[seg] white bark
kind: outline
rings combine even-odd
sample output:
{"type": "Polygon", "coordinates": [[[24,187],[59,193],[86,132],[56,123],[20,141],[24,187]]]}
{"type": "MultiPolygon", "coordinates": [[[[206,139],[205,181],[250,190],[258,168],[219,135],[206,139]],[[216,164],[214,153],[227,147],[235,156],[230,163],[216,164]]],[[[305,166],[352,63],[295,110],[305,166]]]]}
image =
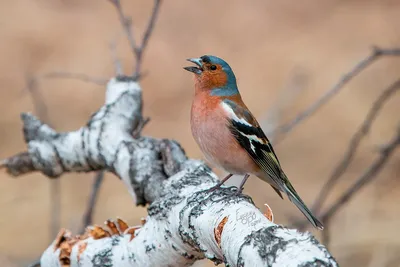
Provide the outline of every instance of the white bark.
{"type": "Polygon", "coordinates": [[[148,137],[133,138],[132,134],[142,119],[142,106],[141,89],[138,83],[127,77],[116,77],[108,83],[105,105],[93,115],[86,126],[74,132],[58,133],[29,114],[23,115],[25,139],[28,145],[28,152],[21,153],[4,161],[3,164],[11,174],[16,175],[38,170],[50,177],[57,177],[66,172],[89,171],[105,169],[115,173],[125,184],[138,205],[149,204],[147,222],[132,235],[131,228],[101,238],[92,233],[78,239],[69,237],[67,233],[62,237],[55,240],[43,254],[41,260],[41,266],[139,266],[189,266],[199,259],[208,258],[217,264],[224,263],[229,266],[339,266],[323,245],[308,233],[302,233],[279,226],[271,222],[255,207],[250,198],[244,195],[233,195],[235,188],[222,188],[211,193],[206,191],[219,180],[202,161],[187,159],[184,152],[176,142],[169,140],[159,140],[148,137]],[[215,230],[221,234],[220,244],[216,241],[215,230]]]}

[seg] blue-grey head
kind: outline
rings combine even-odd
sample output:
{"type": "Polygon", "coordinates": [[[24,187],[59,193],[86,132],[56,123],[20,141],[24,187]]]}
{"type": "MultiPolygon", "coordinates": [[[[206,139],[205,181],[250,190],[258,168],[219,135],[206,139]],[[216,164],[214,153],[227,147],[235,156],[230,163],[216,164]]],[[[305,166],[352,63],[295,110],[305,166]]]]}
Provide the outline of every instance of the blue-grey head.
{"type": "Polygon", "coordinates": [[[197,66],[184,67],[185,70],[195,73],[196,86],[199,90],[203,91],[205,90],[210,91],[210,95],[223,96],[229,96],[234,95],[239,93],[237,87],[236,78],[231,68],[226,61],[222,59],[215,56],[205,55],[199,58],[191,58],[187,60],[195,64],[197,66]]]}

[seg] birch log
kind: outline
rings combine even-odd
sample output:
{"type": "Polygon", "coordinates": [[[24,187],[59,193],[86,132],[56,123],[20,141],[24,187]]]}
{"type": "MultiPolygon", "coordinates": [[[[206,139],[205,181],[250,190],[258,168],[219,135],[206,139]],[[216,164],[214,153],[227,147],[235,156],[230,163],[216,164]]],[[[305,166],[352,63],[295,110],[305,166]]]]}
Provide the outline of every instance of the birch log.
{"type": "Polygon", "coordinates": [[[272,223],[258,210],[248,196],[231,194],[237,190],[233,187],[224,187],[211,193],[207,190],[217,183],[218,179],[208,166],[198,160],[188,159],[178,143],[171,140],[146,137],[133,138],[132,133],[142,122],[142,98],[140,85],[130,77],[119,76],[110,80],[107,86],[105,104],[93,115],[85,126],[76,131],[59,133],[30,114],[22,114],[24,136],[29,149],[2,161],[1,165],[12,175],[16,176],[35,171],[40,171],[49,177],[56,178],[66,172],[86,172],[105,170],[112,172],[124,182],[137,205],[148,205],[148,215],[143,225],[130,227],[123,220],[106,221],[107,227],[91,226],[83,236],[75,236],[63,229],[41,257],[41,266],[141,266],[189,266],[198,260],[207,258],[217,264],[224,263],[228,266],[338,266],[335,260],[326,249],[310,233],[304,233],[272,223]]]}

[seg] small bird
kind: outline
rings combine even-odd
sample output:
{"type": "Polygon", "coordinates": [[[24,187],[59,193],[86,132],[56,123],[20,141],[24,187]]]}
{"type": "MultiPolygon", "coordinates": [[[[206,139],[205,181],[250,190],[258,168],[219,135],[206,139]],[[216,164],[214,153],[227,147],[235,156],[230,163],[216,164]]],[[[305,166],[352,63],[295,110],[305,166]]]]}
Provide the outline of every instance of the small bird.
{"type": "Polygon", "coordinates": [[[191,129],[194,138],[208,161],[230,173],[209,191],[216,190],[234,174],[245,175],[237,192],[241,193],[244,185],[250,175],[254,175],[269,183],[278,195],[283,199],[281,192],[285,192],[290,201],[294,203],[315,228],[322,230],[324,226],[310,211],[299,196],[285,174],[271,144],[255,118],[244,103],[238,89],[235,75],[228,63],[216,56],[206,55],[199,58],[186,59],[197,66],[183,67],[188,71],[194,73],[195,87],[195,95],[192,103],[191,114],[191,129]]]}

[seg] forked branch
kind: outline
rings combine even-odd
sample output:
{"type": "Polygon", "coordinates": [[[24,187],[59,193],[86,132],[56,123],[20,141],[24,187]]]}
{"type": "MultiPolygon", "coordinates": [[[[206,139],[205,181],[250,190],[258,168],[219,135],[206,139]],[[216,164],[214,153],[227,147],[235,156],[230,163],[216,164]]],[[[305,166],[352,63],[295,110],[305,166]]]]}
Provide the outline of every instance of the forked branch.
{"type": "Polygon", "coordinates": [[[117,11],[118,15],[120,21],[128,41],[131,49],[131,51],[135,58],[135,63],[133,76],[135,80],[139,79],[143,74],[141,70],[143,57],[144,52],[148,44],[150,38],[152,34],[162,1],[160,0],[154,0],[154,5],[141,41],[140,43],[137,42],[134,36],[132,19],[124,14],[123,8],[121,4],[120,0],[109,0],[109,2],[113,4],[117,11]]]}

